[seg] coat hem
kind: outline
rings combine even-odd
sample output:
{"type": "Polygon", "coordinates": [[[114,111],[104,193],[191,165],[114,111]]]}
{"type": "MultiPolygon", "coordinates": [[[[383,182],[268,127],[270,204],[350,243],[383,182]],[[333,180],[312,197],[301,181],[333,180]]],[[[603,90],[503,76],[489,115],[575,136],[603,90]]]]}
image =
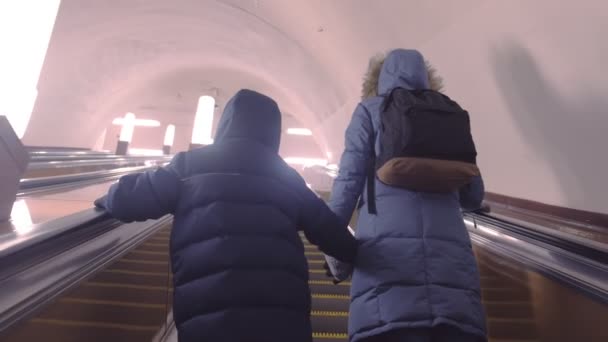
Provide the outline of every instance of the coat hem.
{"type": "Polygon", "coordinates": [[[429,328],[436,327],[440,325],[448,325],[462,331],[463,332],[474,335],[480,338],[480,341],[487,342],[487,335],[485,331],[476,327],[446,318],[437,318],[432,321],[425,320],[421,321],[405,322],[394,322],[386,323],[381,326],[358,332],[350,335],[350,342],[358,342],[365,338],[367,338],[398,329],[417,328],[429,328]]]}

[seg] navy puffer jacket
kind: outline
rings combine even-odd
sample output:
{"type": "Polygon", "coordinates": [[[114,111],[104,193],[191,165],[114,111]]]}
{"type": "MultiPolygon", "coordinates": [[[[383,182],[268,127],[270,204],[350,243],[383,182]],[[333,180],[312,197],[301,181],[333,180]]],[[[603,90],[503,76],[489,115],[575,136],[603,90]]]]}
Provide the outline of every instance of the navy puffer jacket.
{"type": "Polygon", "coordinates": [[[171,239],[171,258],[174,277],[174,314],[180,341],[286,342],[312,341],[312,334],[309,314],[311,302],[308,280],[308,267],[298,229],[302,229],[309,240],[325,252],[345,261],[353,262],[358,245],[346,228],[318,197],[309,190],[302,178],[278,156],[281,130],[280,111],[272,99],[252,91],[242,90],[229,101],[219,124],[214,145],[178,154],[168,167],[137,175],[123,177],[110,191],[105,205],[112,215],[124,221],[143,220],[173,213],[175,218],[171,239]]]}

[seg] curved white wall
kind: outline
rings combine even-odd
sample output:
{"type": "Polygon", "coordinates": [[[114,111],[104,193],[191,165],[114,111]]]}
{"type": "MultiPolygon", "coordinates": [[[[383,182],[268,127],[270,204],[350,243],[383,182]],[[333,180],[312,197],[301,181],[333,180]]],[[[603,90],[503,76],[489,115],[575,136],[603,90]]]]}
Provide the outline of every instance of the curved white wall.
{"type": "Polygon", "coordinates": [[[608,55],[608,25],[605,15],[608,11],[608,3],[602,0],[573,2],[544,0],[530,1],[491,1],[462,17],[460,22],[420,47],[431,58],[445,78],[447,93],[459,100],[471,111],[480,160],[489,191],[579,209],[608,213],[608,154],[605,150],[608,146],[608,82],[603,72],[608,55]]]}

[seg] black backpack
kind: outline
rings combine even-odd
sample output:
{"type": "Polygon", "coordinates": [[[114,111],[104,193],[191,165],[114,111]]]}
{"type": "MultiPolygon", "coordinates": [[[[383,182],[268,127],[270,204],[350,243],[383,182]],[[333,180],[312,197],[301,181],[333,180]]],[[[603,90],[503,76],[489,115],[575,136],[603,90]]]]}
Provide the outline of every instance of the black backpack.
{"type": "Polygon", "coordinates": [[[441,192],[453,191],[469,182],[472,177],[479,174],[476,164],[477,151],[471,134],[469,114],[456,103],[444,94],[431,90],[416,90],[412,91],[396,87],[384,100],[380,109],[381,124],[378,131],[379,153],[376,157],[374,146],[376,140],[372,139],[373,165],[369,167],[368,188],[368,207],[371,214],[376,212],[375,204],[374,183],[376,176],[385,184],[407,188],[414,191],[441,192]]]}

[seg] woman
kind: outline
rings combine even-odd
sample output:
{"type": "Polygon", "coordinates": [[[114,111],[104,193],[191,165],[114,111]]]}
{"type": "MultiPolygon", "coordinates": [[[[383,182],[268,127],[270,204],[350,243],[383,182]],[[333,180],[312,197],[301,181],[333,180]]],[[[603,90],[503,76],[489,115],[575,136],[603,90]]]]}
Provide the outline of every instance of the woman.
{"type": "MultiPolygon", "coordinates": [[[[481,304],[479,276],[469,237],[462,218],[461,208],[474,209],[480,206],[484,191],[482,179],[478,177],[458,192],[443,194],[422,193],[388,186],[375,180],[376,212],[370,215],[366,201],[365,181],[373,154],[371,148],[378,131],[380,121],[379,112],[383,97],[396,87],[412,90],[427,89],[439,90],[442,82],[417,50],[393,50],[384,58],[376,58],[372,60],[363,85],[363,99],[356,108],[346,132],[345,150],[341,159],[339,173],[333,186],[330,207],[343,222],[349,222],[357,202],[361,198],[356,234],[360,246],[352,280],[349,333],[352,342],[369,341],[485,341],[486,337],[484,312],[481,304]]],[[[341,280],[350,275],[350,266],[327,257],[329,265],[336,279],[341,280]]]]}

